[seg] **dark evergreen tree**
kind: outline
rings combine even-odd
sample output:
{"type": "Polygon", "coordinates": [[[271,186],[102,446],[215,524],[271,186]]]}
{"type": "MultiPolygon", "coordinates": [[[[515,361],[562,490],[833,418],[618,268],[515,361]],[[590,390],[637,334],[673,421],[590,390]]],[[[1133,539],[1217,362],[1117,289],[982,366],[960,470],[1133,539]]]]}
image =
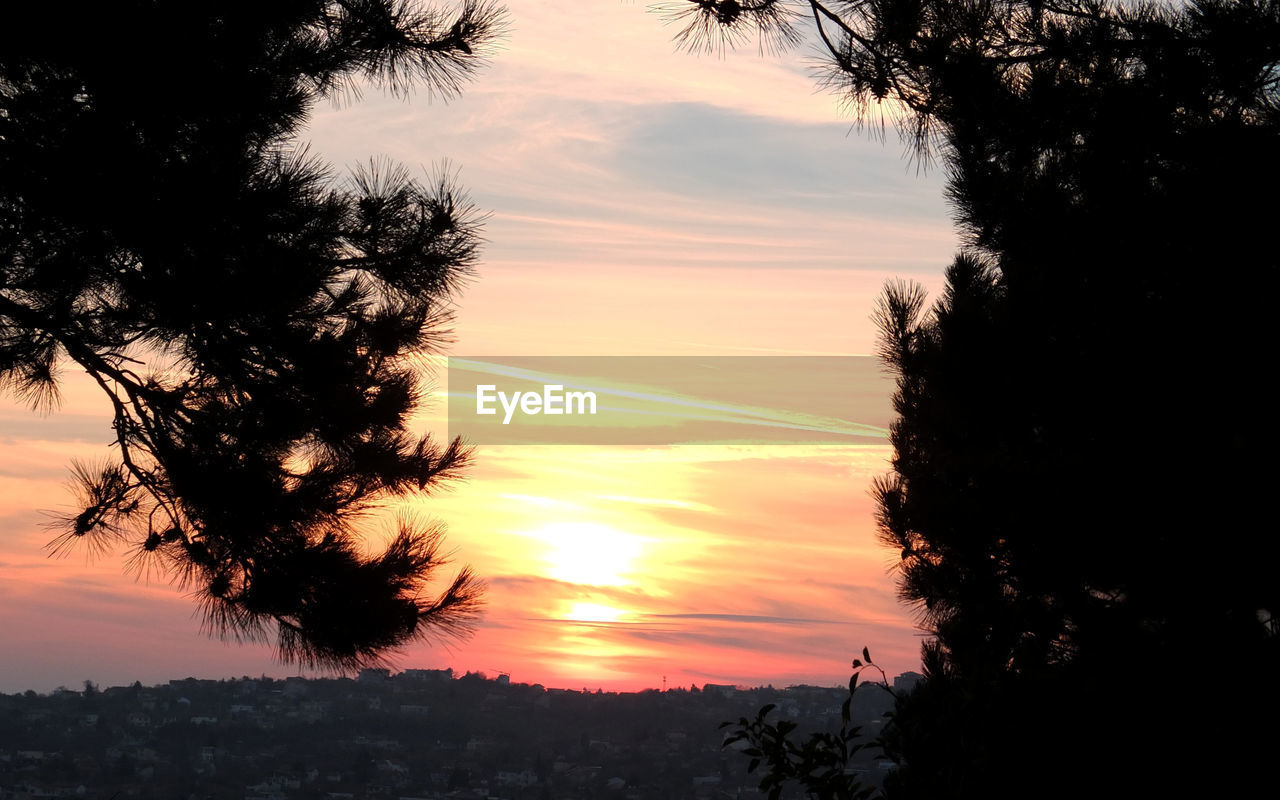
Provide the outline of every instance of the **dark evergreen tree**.
{"type": "Polygon", "coordinates": [[[283,660],[339,667],[362,665],[421,634],[463,632],[478,605],[480,586],[467,568],[434,592],[425,583],[442,561],[440,528],[403,521],[386,550],[369,556],[361,547],[360,521],[386,499],[429,489],[456,475],[467,459],[464,447],[412,435],[407,423],[420,398],[417,359],[443,342],[452,297],[477,260],[479,216],[446,174],[419,183],[400,167],[376,160],[342,183],[297,140],[314,105],[371,84],[404,96],[418,86],[440,97],[454,94],[490,49],[502,25],[502,10],[486,0],[466,0],[450,12],[399,0],[284,0],[270,3],[133,0],[27,5],[0,28],[0,381],[39,408],[55,404],[60,367],[83,368],[102,389],[114,413],[115,447],[104,463],[75,467],[84,510],[67,518],[51,548],[128,546],[135,569],[165,575],[193,591],[210,631],[238,639],[276,638],[283,660]]]}
{"type": "Polygon", "coordinates": [[[830,55],[822,78],[868,119],[879,110],[897,122],[921,159],[940,159],[966,248],[947,270],[945,294],[931,306],[918,287],[893,284],[876,312],[884,334],[883,357],[898,376],[893,473],[878,484],[883,540],[900,553],[901,591],[923,616],[927,682],[898,710],[891,746],[904,765],[895,787],[910,797],[1183,796],[1209,790],[1250,792],[1248,778],[1264,778],[1276,741],[1279,583],[1274,577],[1280,546],[1268,507],[1278,440],[1264,375],[1276,342],[1271,309],[1280,281],[1280,262],[1271,236],[1280,166],[1280,3],[1258,0],[1157,3],[1062,0],[856,0],[799,3],[694,0],[673,5],[691,41],[718,43],[755,28],[771,43],[797,40],[802,10],[830,55]],[[1193,688],[1203,666],[1212,665],[1217,689],[1193,688]]]}

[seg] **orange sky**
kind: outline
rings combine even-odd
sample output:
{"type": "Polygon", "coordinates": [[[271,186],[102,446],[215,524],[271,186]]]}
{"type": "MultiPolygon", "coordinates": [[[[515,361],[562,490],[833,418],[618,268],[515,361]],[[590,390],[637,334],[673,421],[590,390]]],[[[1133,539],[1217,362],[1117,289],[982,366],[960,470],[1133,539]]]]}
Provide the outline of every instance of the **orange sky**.
{"type": "MultiPolygon", "coordinates": [[[[802,52],[774,60],[743,53],[720,60],[674,52],[668,29],[637,5],[605,1],[512,0],[512,32],[505,50],[461,98],[446,105],[420,96],[407,103],[369,93],[358,103],[320,109],[308,138],[313,150],[342,168],[378,153],[425,169],[447,158],[479,206],[490,211],[484,266],[459,302],[454,355],[853,355],[874,351],[871,306],[886,278],[908,276],[935,290],[955,243],[937,174],[918,174],[891,132],[884,142],[850,130],[831,97],[813,92],[802,52]]],[[[482,447],[467,482],[387,513],[410,513],[444,520],[457,558],[487,578],[489,607],[477,636],[465,644],[416,646],[396,659],[399,666],[509,672],[513,680],[574,688],[635,689],[660,685],[834,683],[847,679],[849,659],[866,644],[891,674],[918,666],[919,641],[885,571],[894,555],[875,545],[869,481],[887,469],[888,446],[627,447],[482,447]]],[[[224,644],[201,637],[188,600],[162,582],[145,585],[124,574],[118,557],[46,559],[43,511],[67,508],[67,463],[105,453],[111,437],[106,409],[87,383],[68,373],[61,408],[44,418],[7,399],[0,406],[0,531],[0,691],[174,678],[296,673],[271,661],[268,649],[224,644]]],[[[439,400],[419,422],[442,431],[439,400]]]]}

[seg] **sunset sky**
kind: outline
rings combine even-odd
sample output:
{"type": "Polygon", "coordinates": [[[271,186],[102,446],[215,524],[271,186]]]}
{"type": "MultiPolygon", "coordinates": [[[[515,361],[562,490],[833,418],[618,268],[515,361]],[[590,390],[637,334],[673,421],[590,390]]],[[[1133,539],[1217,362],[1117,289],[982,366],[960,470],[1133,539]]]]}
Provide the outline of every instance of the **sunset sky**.
{"type": "MultiPolygon", "coordinates": [[[[661,20],[640,4],[608,0],[509,0],[511,29],[502,51],[461,97],[446,104],[420,94],[407,102],[370,91],[358,102],[319,107],[306,140],[339,170],[380,154],[428,173],[446,160],[488,218],[483,265],[458,302],[451,356],[848,356],[875,352],[872,305],[886,279],[903,276],[935,291],[956,244],[937,171],[920,172],[891,130],[883,140],[853,127],[832,96],[814,90],[807,50],[765,59],[751,49],[721,58],[677,52],[661,20]]],[[[421,643],[396,657],[395,666],[507,672],[514,681],[574,688],[630,690],[667,685],[837,683],[848,678],[849,661],[865,644],[890,674],[918,667],[919,638],[887,571],[897,555],[876,544],[869,481],[888,470],[889,446],[884,442],[861,445],[656,447],[481,446],[467,481],[394,509],[369,531],[375,543],[399,512],[445,522],[457,564],[470,564],[489,583],[487,611],[475,636],[465,643],[421,643]]],[[[72,503],[66,480],[71,460],[105,457],[112,434],[106,402],[68,369],[60,408],[43,416],[6,397],[0,407],[0,692],[199,677],[299,674],[272,661],[269,648],[222,643],[201,635],[190,601],[165,582],[135,582],[115,556],[47,558],[45,521],[72,503]]],[[[435,396],[419,425],[443,434],[443,398],[435,396]]]]}

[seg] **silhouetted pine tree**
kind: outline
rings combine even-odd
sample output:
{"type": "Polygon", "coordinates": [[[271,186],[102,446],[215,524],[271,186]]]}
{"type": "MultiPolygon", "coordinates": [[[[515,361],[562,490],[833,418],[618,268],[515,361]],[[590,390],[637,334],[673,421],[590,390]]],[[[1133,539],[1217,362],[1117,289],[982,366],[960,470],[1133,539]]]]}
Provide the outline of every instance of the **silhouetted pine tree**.
{"type": "Polygon", "coordinates": [[[921,159],[941,158],[966,247],[947,271],[945,293],[931,307],[919,287],[891,285],[876,314],[884,334],[883,357],[897,375],[894,473],[878,484],[883,540],[900,553],[901,595],[921,610],[928,681],[898,711],[891,747],[905,766],[896,779],[897,794],[910,797],[1183,796],[1213,787],[1231,792],[1264,775],[1276,743],[1280,540],[1269,510],[1278,440],[1265,378],[1277,340],[1272,321],[1280,268],[1273,236],[1280,162],[1280,3],[1255,0],[1178,3],[896,0],[788,3],[709,1],[673,4],[692,42],[759,28],[771,43],[795,39],[801,9],[810,15],[830,56],[823,79],[867,118],[879,109],[899,123],[921,159]]]}
{"type": "Polygon", "coordinates": [[[364,514],[389,498],[428,489],[459,473],[466,450],[413,435],[406,424],[419,399],[416,359],[442,342],[451,297],[477,260],[479,216],[445,174],[421,184],[400,167],[376,160],[341,183],[296,140],[316,101],[357,93],[361,81],[404,95],[417,86],[442,97],[456,93],[500,33],[502,11],[487,0],[466,0],[452,12],[401,1],[154,2],[27,4],[0,29],[0,380],[38,407],[55,403],[60,367],[73,364],[98,382],[114,411],[115,444],[110,460],[75,467],[84,510],[64,520],[54,551],[82,542],[95,549],[126,542],[137,570],[158,572],[193,590],[209,630],[238,639],[263,639],[274,631],[284,660],[344,667],[361,665],[425,632],[462,633],[478,605],[480,587],[467,568],[434,593],[424,585],[441,560],[439,527],[403,522],[384,553],[363,553],[356,528],[364,514]]]}

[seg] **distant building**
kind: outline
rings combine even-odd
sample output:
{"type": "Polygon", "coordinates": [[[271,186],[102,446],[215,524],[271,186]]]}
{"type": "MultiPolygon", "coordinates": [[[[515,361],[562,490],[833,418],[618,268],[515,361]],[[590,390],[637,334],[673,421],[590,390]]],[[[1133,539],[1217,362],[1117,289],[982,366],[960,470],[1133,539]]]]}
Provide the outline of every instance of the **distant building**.
{"type": "Polygon", "coordinates": [[[390,679],[390,670],[386,668],[364,668],[359,671],[358,676],[358,681],[362,683],[379,683],[390,679]]]}
{"type": "Polygon", "coordinates": [[[511,771],[498,771],[496,777],[496,781],[499,786],[526,788],[536,785],[538,781],[537,776],[530,770],[526,769],[519,772],[511,771]]]}
{"type": "Polygon", "coordinates": [[[904,693],[911,692],[924,676],[918,672],[909,671],[896,676],[893,680],[893,688],[896,693],[904,693]]]}
{"type": "Polygon", "coordinates": [[[396,677],[409,680],[428,681],[448,681],[453,679],[454,675],[452,668],[444,669],[406,669],[396,677]]]}
{"type": "Polygon", "coordinates": [[[732,698],[737,692],[737,688],[732,685],[723,685],[707,683],[702,688],[703,693],[710,693],[717,694],[726,698],[732,698]]]}
{"type": "Polygon", "coordinates": [[[305,696],[311,691],[307,680],[296,676],[292,676],[285,679],[283,688],[281,691],[285,697],[298,698],[305,696]]]}

